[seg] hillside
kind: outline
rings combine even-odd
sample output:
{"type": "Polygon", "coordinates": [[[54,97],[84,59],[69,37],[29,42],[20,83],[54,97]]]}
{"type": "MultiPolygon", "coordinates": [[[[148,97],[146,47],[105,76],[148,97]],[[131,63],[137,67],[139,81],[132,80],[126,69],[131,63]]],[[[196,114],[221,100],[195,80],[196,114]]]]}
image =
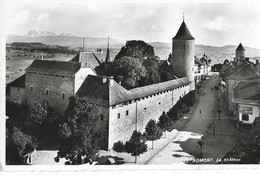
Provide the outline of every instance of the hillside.
{"type": "MultiPolygon", "coordinates": [[[[53,36],[26,36],[28,35],[23,36],[17,35],[9,35],[7,36],[6,41],[7,43],[20,42],[40,42],[44,44],[51,45],[69,46],[73,47],[77,47],[82,46],[83,42],[83,37],[71,36],[70,36],[63,34],[59,34],[61,35],[53,36]]],[[[106,47],[107,43],[107,38],[89,37],[85,37],[85,46],[90,47],[106,47]]],[[[124,42],[117,40],[114,39],[110,39],[111,44],[112,43],[117,47],[121,47],[124,43],[124,42]]]]}
{"type": "MultiPolygon", "coordinates": [[[[65,46],[78,47],[82,47],[83,39],[82,37],[72,36],[69,34],[56,34],[44,31],[29,31],[27,35],[22,36],[14,35],[8,35],[6,39],[7,39],[7,43],[18,42],[40,42],[44,44],[55,45],[65,46]],[[50,34],[50,36],[46,35],[50,34]]],[[[238,46],[231,45],[227,45],[222,47],[210,46],[199,44],[195,44],[195,55],[200,58],[204,53],[209,56],[212,60],[213,64],[219,63],[223,63],[225,59],[233,60],[235,54],[235,50],[238,46]]],[[[153,46],[156,54],[158,56],[162,59],[166,59],[171,51],[171,47],[172,47],[170,43],[160,42],[150,42],[149,44],[153,46]]],[[[85,37],[85,47],[90,48],[107,48],[107,38],[89,37],[85,37]]],[[[260,49],[245,47],[246,51],[246,57],[249,57],[253,59],[259,59],[260,55],[260,49]],[[259,58],[253,58],[257,56],[259,58]]],[[[121,47],[125,45],[125,41],[122,41],[115,39],[110,38],[110,47],[114,49],[119,51],[121,47]]]]}
{"type": "MultiPolygon", "coordinates": [[[[222,47],[210,46],[199,44],[195,44],[195,54],[197,57],[201,57],[204,53],[209,56],[210,59],[212,59],[212,63],[214,64],[219,63],[223,63],[225,59],[233,60],[233,59],[235,56],[235,51],[237,47],[238,46],[231,45],[227,45],[222,47]]],[[[156,42],[154,42],[148,43],[153,46],[156,54],[158,56],[162,59],[166,59],[171,51],[172,47],[170,43],[156,42]]],[[[260,49],[245,47],[246,52],[245,54],[247,58],[248,56],[251,60],[260,59],[260,49]]]]}

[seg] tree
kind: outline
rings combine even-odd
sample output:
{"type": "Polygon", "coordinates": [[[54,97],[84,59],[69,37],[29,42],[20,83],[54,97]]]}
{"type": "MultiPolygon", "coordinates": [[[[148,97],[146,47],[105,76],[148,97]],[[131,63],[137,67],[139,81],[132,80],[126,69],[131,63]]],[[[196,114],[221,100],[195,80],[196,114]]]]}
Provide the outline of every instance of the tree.
{"type": "Polygon", "coordinates": [[[159,83],[161,82],[161,78],[159,72],[159,58],[155,56],[155,57],[148,58],[143,61],[143,66],[145,67],[146,71],[146,76],[142,85],[144,86],[146,85],[159,83]]]}
{"type": "Polygon", "coordinates": [[[9,165],[23,165],[27,164],[26,160],[26,155],[29,154],[35,150],[38,144],[37,140],[35,138],[23,133],[22,131],[15,126],[8,122],[7,121],[6,136],[6,164],[9,165]]]}
{"type": "Polygon", "coordinates": [[[152,150],[153,148],[153,141],[156,140],[160,139],[162,135],[162,131],[155,121],[156,120],[151,119],[147,124],[145,128],[145,132],[144,134],[147,140],[151,140],[152,142],[152,150]]]}
{"type": "Polygon", "coordinates": [[[82,98],[70,98],[70,102],[68,108],[65,112],[65,121],[60,125],[59,136],[61,142],[61,146],[55,159],[55,161],[59,161],[60,158],[65,158],[68,160],[65,164],[81,164],[86,163],[92,160],[95,156],[97,152],[100,135],[96,127],[98,119],[97,113],[98,111],[96,105],[91,104],[87,103],[86,99],[82,98]]]}
{"type": "Polygon", "coordinates": [[[24,126],[24,121],[25,123],[26,119],[30,114],[30,110],[28,105],[24,102],[20,104],[9,101],[6,101],[6,115],[13,121],[11,122],[15,122],[15,125],[19,127],[22,126],[24,126]]]}
{"type": "Polygon", "coordinates": [[[117,55],[116,54],[115,60],[120,59],[120,58],[125,56],[129,57],[133,57],[141,59],[142,61],[146,58],[150,58],[155,56],[154,50],[152,46],[148,44],[143,41],[139,40],[129,40],[131,41],[127,41],[125,46],[123,46],[117,55]]]}
{"type": "Polygon", "coordinates": [[[138,157],[141,153],[142,154],[147,151],[147,146],[144,141],[141,141],[141,133],[135,130],[134,130],[132,135],[129,141],[127,141],[125,147],[126,145],[126,151],[127,153],[131,153],[131,156],[135,156],[135,164],[137,161],[137,155],[138,157]]]}
{"type": "Polygon", "coordinates": [[[179,111],[181,110],[180,107],[179,103],[180,105],[179,101],[174,105],[176,106],[172,106],[174,107],[170,109],[168,113],[167,113],[170,118],[174,121],[177,121],[179,118],[179,111]]]}
{"type": "Polygon", "coordinates": [[[114,77],[117,82],[121,82],[122,86],[126,88],[126,89],[130,89],[138,86],[138,82],[146,76],[146,71],[144,67],[142,66],[142,62],[137,58],[130,57],[126,57],[124,56],[114,61],[112,67],[113,65],[113,73],[112,73],[114,77]]]}
{"type": "Polygon", "coordinates": [[[166,136],[166,131],[171,132],[173,129],[174,123],[172,119],[164,112],[163,112],[159,119],[158,125],[161,129],[164,133],[165,131],[165,138],[166,136]]]}
{"type": "Polygon", "coordinates": [[[48,112],[47,109],[48,105],[47,102],[43,102],[42,104],[38,103],[35,103],[35,105],[31,112],[30,118],[31,122],[33,122],[40,125],[46,120],[48,112]]]}

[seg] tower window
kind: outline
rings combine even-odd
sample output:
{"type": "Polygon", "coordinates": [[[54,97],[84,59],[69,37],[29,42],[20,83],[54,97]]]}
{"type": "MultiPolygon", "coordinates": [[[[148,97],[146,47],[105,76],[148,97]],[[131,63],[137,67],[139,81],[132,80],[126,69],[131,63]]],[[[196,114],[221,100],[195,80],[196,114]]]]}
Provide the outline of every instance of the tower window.
{"type": "Polygon", "coordinates": [[[65,98],[65,93],[62,93],[62,98],[65,98]]]}
{"type": "Polygon", "coordinates": [[[100,120],[103,121],[103,114],[101,114],[100,120]]]}
{"type": "Polygon", "coordinates": [[[119,120],[120,118],[120,113],[118,113],[118,115],[117,116],[119,120]]]}
{"type": "Polygon", "coordinates": [[[48,95],[49,94],[49,90],[47,88],[45,91],[46,95],[48,95]]]}
{"type": "Polygon", "coordinates": [[[33,91],[33,86],[30,86],[30,90],[33,91]]]}
{"type": "Polygon", "coordinates": [[[127,109],[126,114],[127,117],[129,115],[129,111],[127,109]]]}
{"type": "Polygon", "coordinates": [[[19,91],[19,88],[16,90],[19,91]]]}

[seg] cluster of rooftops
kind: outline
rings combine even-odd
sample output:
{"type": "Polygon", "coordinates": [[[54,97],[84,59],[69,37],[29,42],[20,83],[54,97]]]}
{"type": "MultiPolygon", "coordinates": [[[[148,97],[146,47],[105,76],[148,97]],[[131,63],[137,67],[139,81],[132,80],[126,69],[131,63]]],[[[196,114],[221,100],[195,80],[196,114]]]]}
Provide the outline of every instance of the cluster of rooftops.
{"type": "MultiPolygon", "coordinates": [[[[107,106],[119,104],[128,101],[141,98],[171,90],[184,86],[189,85],[190,81],[186,78],[180,78],[156,84],[149,85],[144,87],[135,88],[130,90],[127,90],[124,88],[113,79],[113,77],[92,75],[88,75],[87,77],[78,90],[75,95],[81,97],[88,97],[89,101],[91,99],[97,103],[107,106]]],[[[35,59],[29,67],[25,69],[26,73],[12,82],[7,85],[10,86],[25,88],[25,77],[27,73],[33,73],[47,75],[51,76],[72,77],[79,71],[81,67],[81,63],[69,61],[70,62],[62,61],[45,60],[41,60],[35,59]]]]}

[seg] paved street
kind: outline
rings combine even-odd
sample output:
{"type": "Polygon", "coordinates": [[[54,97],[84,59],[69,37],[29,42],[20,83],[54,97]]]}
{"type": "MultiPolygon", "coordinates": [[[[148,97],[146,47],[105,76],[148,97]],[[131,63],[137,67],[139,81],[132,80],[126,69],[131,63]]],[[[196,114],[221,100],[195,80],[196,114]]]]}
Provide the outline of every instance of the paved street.
{"type": "MultiPolygon", "coordinates": [[[[196,103],[191,109],[190,113],[185,116],[186,119],[176,124],[176,129],[180,131],[187,131],[192,132],[203,135],[202,139],[204,143],[203,150],[203,158],[223,158],[227,153],[231,149],[235,146],[235,144],[248,134],[248,131],[244,131],[240,132],[234,125],[234,121],[230,117],[226,115],[226,103],[221,95],[218,90],[214,90],[214,86],[217,86],[219,82],[219,77],[214,75],[209,79],[204,81],[201,89],[200,90],[200,94],[196,93],[196,103]],[[217,114],[218,106],[218,98],[220,99],[219,103],[219,107],[222,111],[220,116],[220,120],[218,120],[218,112],[217,114]],[[215,137],[213,134],[213,128],[209,126],[215,123],[215,137]]],[[[200,148],[197,143],[199,139],[189,139],[183,142],[179,141],[181,147],[183,151],[196,157],[200,157],[200,148]]],[[[160,158],[164,158],[163,154],[170,154],[169,149],[172,144],[176,143],[176,140],[173,140],[156,155],[146,163],[149,164],[153,164],[154,160],[156,160],[156,162],[160,162],[160,158]]],[[[169,158],[168,161],[162,160],[163,164],[172,164],[174,160],[169,158]]]]}

